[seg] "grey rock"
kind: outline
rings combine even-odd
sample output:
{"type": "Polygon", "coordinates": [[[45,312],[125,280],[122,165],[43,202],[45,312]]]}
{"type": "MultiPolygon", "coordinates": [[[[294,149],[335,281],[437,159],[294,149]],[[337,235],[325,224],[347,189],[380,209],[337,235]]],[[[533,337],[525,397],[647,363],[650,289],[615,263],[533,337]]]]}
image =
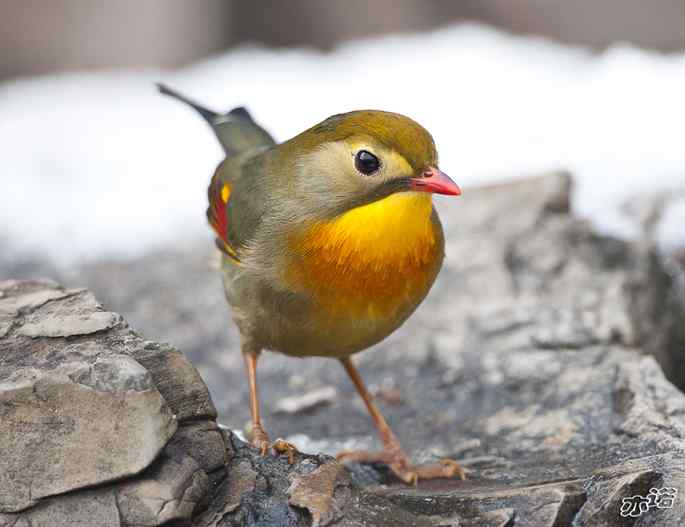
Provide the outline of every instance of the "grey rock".
{"type": "Polygon", "coordinates": [[[110,382],[95,382],[90,385],[77,380],[85,374],[82,366],[67,363],[49,371],[30,368],[15,370],[0,385],[0,450],[4,453],[0,459],[0,510],[6,512],[17,511],[28,507],[45,497],[134,475],[146,468],[155,458],[174,433],[177,425],[170,410],[157,390],[150,384],[145,385],[145,370],[136,363],[137,371],[132,367],[130,358],[113,356],[92,366],[107,365],[110,382]]]}
{"type": "Polygon", "coordinates": [[[12,295],[12,286],[5,290],[9,293],[3,300],[3,310],[15,309],[23,315],[22,322],[16,330],[17,334],[32,337],[70,337],[89,334],[110,329],[121,323],[122,319],[120,315],[95,308],[96,303],[90,292],[83,290],[62,290],[58,288],[46,291],[38,291],[26,294],[12,295]]]}
{"type": "Polygon", "coordinates": [[[168,345],[155,343],[147,341],[141,348],[137,348],[135,352],[136,360],[150,371],[155,385],[174,412],[179,421],[199,420],[205,418],[214,419],[217,415],[213,402],[209,394],[207,387],[196,369],[181,352],[168,345]]]}
{"type": "Polygon", "coordinates": [[[227,461],[227,456],[225,442],[221,432],[214,420],[205,420],[201,421],[193,421],[181,424],[169,444],[189,454],[207,474],[211,474],[224,468],[227,461]]]}
{"type": "MultiPolygon", "coordinates": [[[[648,494],[651,488],[685,488],[685,396],[667,382],[653,359],[617,349],[597,350],[593,352],[570,352],[555,375],[544,369],[532,375],[536,362],[528,368],[510,368],[527,352],[512,352],[516,355],[491,376],[497,386],[485,386],[485,391],[500,389],[502,398],[488,412],[465,419],[471,433],[481,438],[471,449],[498,453],[499,458],[482,456],[484,462],[467,464],[471,470],[469,480],[424,482],[414,489],[400,484],[384,470],[372,468],[378,475],[369,478],[369,468],[351,464],[351,480],[331,457],[300,456],[292,467],[283,456],[262,458],[235,438],[231,437],[234,452],[229,463],[229,479],[207,515],[198,518],[196,525],[310,525],[394,525],[500,525],[593,527],[626,525],[620,514],[623,498],[648,494]],[[519,384],[527,379],[534,385],[529,393],[519,384]],[[267,503],[272,515],[264,520],[267,503]]],[[[685,501],[676,501],[673,507],[646,511],[640,525],[682,525],[685,520],[685,501]]],[[[472,393],[466,395],[465,406],[472,406],[484,396],[475,386],[472,393]]],[[[443,443],[443,455],[449,455],[449,438],[441,434],[432,443],[443,443]]],[[[421,451],[415,448],[415,456],[421,458],[421,451]]]]}
{"type": "MultiPolygon", "coordinates": [[[[685,457],[681,454],[656,456],[633,460],[618,466],[613,466],[597,471],[586,483],[587,500],[580,509],[575,520],[577,525],[586,526],[598,525],[621,526],[636,518],[625,518],[616,513],[621,510],[623,499],[633,496],[648,496],[650,489],[668,487],[677,489],[681,495],[685,479],[685,457]]],[[[677,496],[672,508],[651,508],[639,517],[639,526],[674,526],[683,525],[685,521],[685,505],[681,496],[677,496]]]]}
{"type": "Polygon", "coordinates": [[[299,396],[293,397],[289,397],[279,400],[274,409],[275,413],[291,414],[302,413],[310,411],[320,405],[327,405],[334,401],[337,396],[337,392],[334,387],[329,386],[308,392],[299,396]]]}
{"type": "Polygon", "coordinates": [[[114,493],[108,490],[85,490],[80,492],[47,499],[22,514],[0,514],[0,527],[59,527],[63,526],[84,527],[121,527],[121,520],[114,493]]]}
{"type": "Polygon", "coordinates": [[[84,490],[46,499],[20,514],[0,514],[0,527],[58,527],[62,526],[93,527],[151,526],[179,524],[187,524],[201,502],[208,499],[209,487],[208,476],[191,457],[181,451],[172,448],[167,450],[139,477],[124,481],[119,484],[105,486],[96,490],[84,490]]]}
{"type": "Polygon", "coordinates": [[[416,514],[396,504],[386,497],[376,493],[369,493],[353,485],[350,475],[344,467],[328,456],[298,455],[294,464],[290,465],[285,456],[260,456],[233,435],[228,432],[228,443],[232,451],[228,467],[228,477],[219,489],[213,502],[206,511],[195,519],[193,525],[205,527],[251,526],[315,526],[336,525],[349,527],[374,525],[432,527],[439,525],[440,518],[416,514]]]}
{"type": "Polygon", "coordinates": [[[123,319],[112,313],[94,313],[83,316],[72,316],[66,317],[57,315],[53,318],[46,320],[40,312],[28,317],[18,331],[18,334],[33,337],[68,337],[93,333],[111,328],[120,323],[123,319]]]}
{"type": "Polygon", "coordinates": [[[14,322],[14,316],[6,314],[0,314],[0,338],[1,338],[7,335],[11,329],[14,322]]]}
{"type": "Polygon", "coordinates": [[[48,280],[36,281],[29,285],[27,283],[14,280],[6,280],[0,282],[0,299],[4,299],[0,304],[0,338],[5,336],[9,331],[16,320],[17,315],[22,311],[31,310],[39,307],[51,300],[68,297],[76,291],[59,289],[54,282],[48,280]]]}
{"type": "Polygon", "coordinates": [[[148,371],[130,357],[123,355],[116,355],[97,359],[91,364],[79,365],[69,376],[72,381],[100,392],[110,392],[115,393],[119,392],[134,391],[140,392],[154,389],[151,376],[148,371]]]}
{"type": "MultiPolygon", "coordinates": [[[[157,496],[172,496],[177,517],[192,514],[194,527],[238,525],[318,525],[523,526],[685,525],[685,396],[665,378],[685,387],[683,282],[650,247],[597,235],[589,224],[571,214],[571,179],[563,173],[464,191],[462,199],[438,203],[446,234],[448,255],[435,287],[414,316],[401,329],[373,349],[354,358],[369,385],[401,387],[400,397],[379,397],[379,405],[410,455],[417,463],[455,457],[470,469],[469,480],[424,482],[414,489],[400,484],[380,465],[349,465],[349,474],[328,455],[298,455],[293,466],[282,456],[260,457],[231,433],[219,434],[214,425],[215,408],[199,376],[170,347],[139,341],[122,322],[100,332],[59,339],[63,360],[92,363],[104,355],[128,355],[150,372],[152,382],[181,422],[168,447],[181,449],[191,458],[177,468],[187,475],[193,466],[207,475],[206,484],[181,476],[185,483],[157,496]],[[620,517],[623,500],[662,487],[678,488],[680,494],[671,508],[649,509],[637,520],[620,517]],[[182,487],[209,490],[203,498],[180,499],[182,487]]],[[[210,252],[203,245],[153,253],[133,262],[92,264],[60,278],[75,286],[87,285],[149,338],[169,340],[182,347],[209,383],[221,422],[239,431],[250,418],[237,334],[233,328],[210,252]]],[[[285,437],[331,454],[343,448],[370,447],[375,440],[371,422],[343,371],[327,359],[298,360],[267,353],[258,367],[264,418],[272,437],[285,437]],[[338,394],[327,405],[285,415],[277,413],[277,401],[319,389],[335,385],[338,394]]],[[[50,366],[50,352],[35,339],[18,334],[23,323],[10,313],[4,340],[33,353],[0,354],[13,368],[50,366]]],[[[151,521],[159,521],[152,500],[130,500],[151,521]]],[[[32,308],[89,297],[82,292],[32,308]]],[[[56,497],[43,500],[29,511],[39,510],[56,497]]]]}
{"type": "Polygon", "coordinates": [[[140,478],[126,483],[116,489],[117,502],[123,525],[155,526],[176,521],[186,521],[191,518],[197,506],[207,496],[209,489],[209,480],[207,475],[192,457],[174,449],[168,449],[163,457],[140,478]]]}
{"type": "Polygon", "coordinates": [[[289,503],[294,506],[306,509],[312,517],[312,525],[317,527],[321,524],[336,522],[343,517],[352,493],[349,476],[343,468],[336,463],[326,463],[312,470],[301,473],[293,473],[289,474],[290,485],[287,490],[289,503]]]}
{"type": "Polygon", "coordinates": [[[106,312],[86,289],[65,289],[50,281],[7,281],[0,283],[0,311],[9,323],[0,339],[0,526],[116,526],[185,524],[209,503],[212,489],[225,478],[226,449],[224,439],[214,421],[215,411],[209,393],[194,367],[175,348],[141,340],[118,314],[106,312]]]}

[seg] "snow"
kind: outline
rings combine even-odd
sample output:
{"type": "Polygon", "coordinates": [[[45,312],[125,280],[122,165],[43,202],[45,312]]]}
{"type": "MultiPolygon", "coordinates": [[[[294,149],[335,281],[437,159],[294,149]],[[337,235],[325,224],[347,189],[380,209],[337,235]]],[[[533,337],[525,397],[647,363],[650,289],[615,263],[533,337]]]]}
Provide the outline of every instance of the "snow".
{"type": "MultiPolygon", "coordinates": [[[[211,237],[204,220],[206,185],[222,154],[207,125],[189,109],[156,93],[154,82],[163,81],[212,108],[224,110],[239,105],[247,105],[255,117],[281,141],[335,113],[362,108],[384,109],[409,115],[429,129],[436,140],[443,170],[464,187],[478,183],[533,174],[550,169],[567,168],[576,175],[575,209],[604,232],[631,238],[638,233],[637,225],[626,216],[624,205],[656,192],[680,192],[685,188],[685,54],[667,56],[619,44],[601,55],[531,37],[515,37],[484,26],[469,24],[417,35],[393,36],[345,44],[329,54],[304,49],[278,50],[243,47],[178,71],[155,71],[78,73],[13,81],[0,86],[0,240],[14,251],[35,250],[64,264],[85,259],[134,256],[151,249],[211,237]]],[[[656,236],[663,248],[685,243],[685,207],[679,202],[668,210],[656,236]]]]}

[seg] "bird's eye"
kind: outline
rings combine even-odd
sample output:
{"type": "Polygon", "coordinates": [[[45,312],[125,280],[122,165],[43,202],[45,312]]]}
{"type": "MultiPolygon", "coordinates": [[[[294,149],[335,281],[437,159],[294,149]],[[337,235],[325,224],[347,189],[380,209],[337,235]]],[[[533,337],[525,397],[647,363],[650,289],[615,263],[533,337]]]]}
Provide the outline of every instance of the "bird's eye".
{"type": "Polygon", "coordinates": [[[355,158],[355,166],[357,170],[361,173],[365,175],[371,175],[379,169],[381,164],[379,159],[375,155],[368,151],[364,150],[361,150],[356,153],[355,158]]]}

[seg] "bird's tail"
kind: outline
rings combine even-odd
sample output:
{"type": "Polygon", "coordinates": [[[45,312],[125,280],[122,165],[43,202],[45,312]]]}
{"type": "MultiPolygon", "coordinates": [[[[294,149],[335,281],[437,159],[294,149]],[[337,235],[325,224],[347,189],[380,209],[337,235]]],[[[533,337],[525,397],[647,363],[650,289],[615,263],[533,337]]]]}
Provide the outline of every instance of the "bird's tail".
{"type": "Polygon", "coordinates": [[[161,94],[169,96],[178,100],[188,105],[198,112],[209,124],[213,126],[214,122],[220,115],[220,114],[209,109],[192,100],[166,85],[162,83],[156,83],[157,88],[161,94]]]}
{"type": "Polygon", "coordinates": [[[201,115],[210,126],[217,137],[227,155],[233,155],[252,148],[264,146],[272,146],[274,142],[270,135],[258,125],[254,121],[245,107],[238,107],[224,114],[213,111],[199,104],[166,85],[158,82],[156,85],[160,93],[176,99],[188,105],[201,115]]]}

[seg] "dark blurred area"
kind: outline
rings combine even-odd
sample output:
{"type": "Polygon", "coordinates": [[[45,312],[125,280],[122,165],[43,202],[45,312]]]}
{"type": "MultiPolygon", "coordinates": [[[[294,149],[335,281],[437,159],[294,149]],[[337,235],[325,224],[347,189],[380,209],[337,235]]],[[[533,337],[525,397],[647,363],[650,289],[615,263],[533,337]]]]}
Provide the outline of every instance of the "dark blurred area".
{"type": "Polygon", "coordinates": [[[428,30],[461,21],[478,21],[517,33],[545,36],[566,43],[602,49],[616,42],[625,42],[666,52],[685,50],[685,3],[681,0],[497,0],[378,0],[372,1],[264,0],[257,2],[234,0],[118,0],[114,2],[103,0],[0,0],[0,79],[70,70],[111,68],[176,67],[243,43],[256,43],[271,46],[311,46],[325,50],[347,40],[389,33],[428,30]]]}

